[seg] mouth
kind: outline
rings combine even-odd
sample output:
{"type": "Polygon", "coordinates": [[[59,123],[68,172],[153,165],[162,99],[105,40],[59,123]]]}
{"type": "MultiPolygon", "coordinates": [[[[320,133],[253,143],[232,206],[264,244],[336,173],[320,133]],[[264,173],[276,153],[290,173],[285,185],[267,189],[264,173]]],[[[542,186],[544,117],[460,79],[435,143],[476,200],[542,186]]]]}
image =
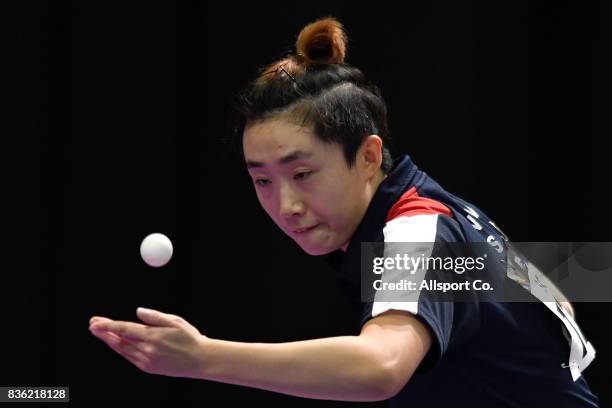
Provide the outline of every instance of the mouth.
{"type": "Polygon", "coordinates": [[[321,224],[316,224],[316,225],[309,227],[302,228],[293,230],[294,233],[298,234],[302,234],[308,232],[312,230],[321,224]]]}

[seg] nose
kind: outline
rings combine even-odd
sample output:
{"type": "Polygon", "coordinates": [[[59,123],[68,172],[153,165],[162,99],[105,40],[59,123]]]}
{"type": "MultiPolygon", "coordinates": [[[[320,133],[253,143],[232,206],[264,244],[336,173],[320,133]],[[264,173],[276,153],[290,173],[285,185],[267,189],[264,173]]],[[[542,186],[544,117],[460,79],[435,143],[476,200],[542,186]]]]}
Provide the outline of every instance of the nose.
{"type": "Polygon", "coordinates": [[[281,186],[279,194],[280,206],[280,213],[283,218],[288,219],[304,214],[304,205],[299,195],[289,185],[285,184],[284,186],[281,186]]]}

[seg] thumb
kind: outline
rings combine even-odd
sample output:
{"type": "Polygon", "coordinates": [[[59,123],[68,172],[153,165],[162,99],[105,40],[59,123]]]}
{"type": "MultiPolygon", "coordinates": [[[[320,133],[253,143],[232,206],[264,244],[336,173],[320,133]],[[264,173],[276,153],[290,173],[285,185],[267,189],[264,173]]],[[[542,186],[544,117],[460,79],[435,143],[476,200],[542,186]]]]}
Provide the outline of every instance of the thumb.
{"type": "Polygon", "coordinates": [[[145,323],[153,326],[170,327],[180,327],[183,321],[183,319],[178,316],[164,313],[156,310],[139,307],[137,309],[137,317],[145,323]]]}

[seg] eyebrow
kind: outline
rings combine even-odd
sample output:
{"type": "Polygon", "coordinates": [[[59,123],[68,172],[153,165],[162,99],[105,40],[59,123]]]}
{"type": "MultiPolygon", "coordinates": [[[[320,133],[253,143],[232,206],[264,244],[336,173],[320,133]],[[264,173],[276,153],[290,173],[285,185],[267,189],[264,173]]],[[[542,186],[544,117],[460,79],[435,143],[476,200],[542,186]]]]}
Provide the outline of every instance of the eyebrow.
{"type": "MultiPolygon", "coordinates": [[[[298,150],[290,153],[279,159],[278,162],[280,164],[285,164],[289,163],[293,161],[300,160],[308,158],[312,156],[312,152],[306,152],[298,150]]],[[[258,168],[265,167],[265,163],[255,161],[247,160],[246,162],[247,168],[258,168]]]]}

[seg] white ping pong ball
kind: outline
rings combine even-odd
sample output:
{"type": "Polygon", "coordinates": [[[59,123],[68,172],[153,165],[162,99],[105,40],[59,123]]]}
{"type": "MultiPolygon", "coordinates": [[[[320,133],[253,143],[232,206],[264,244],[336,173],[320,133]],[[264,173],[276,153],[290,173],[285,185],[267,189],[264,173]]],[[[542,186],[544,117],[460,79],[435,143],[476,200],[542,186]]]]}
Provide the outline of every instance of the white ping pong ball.
{"type": "Polygon", "coordinates": [[[141,256],[147,265],[154,267],[160,267],[168,263],[172,256],[173,252],[173,247],[169,238],[163,234],[159,233],[153,233],[144,238],[141,244],[140,249],[141,256]]]}

